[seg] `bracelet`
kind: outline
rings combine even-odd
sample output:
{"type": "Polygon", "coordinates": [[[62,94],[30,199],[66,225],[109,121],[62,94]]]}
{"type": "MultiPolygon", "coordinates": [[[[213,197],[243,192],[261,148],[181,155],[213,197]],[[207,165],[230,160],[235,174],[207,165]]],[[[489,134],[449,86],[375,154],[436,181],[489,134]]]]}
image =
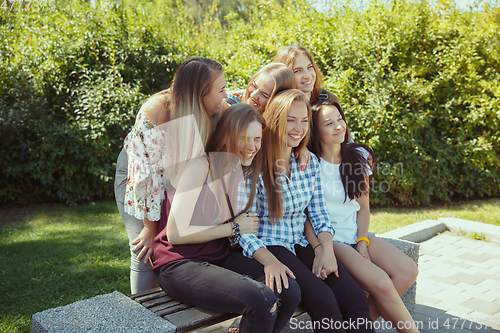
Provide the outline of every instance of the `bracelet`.
{"type": "Polygon", "coordinates": [[[316,248],[322,245],[321,244],[321,243],[317,245],[313,248],[313,250],[314,252],[316,248]]]}
{"type": "Polygon", "coordinates": [[[368,238],[366,237],[360,237],[357,239],[356,246],[359,242],[364,241],[367,243],[367,248],[370,244],[370,242],[368,238]]]}
{"type": "Polygon", "coordinates": [[[230,245],[234,247],[235,245],[239,244],[240,237],[240,230],[238,222],[237,222],[234,220],[231,221],[232,225],[232,233],[230,238],[229,236],[230,245]]]}

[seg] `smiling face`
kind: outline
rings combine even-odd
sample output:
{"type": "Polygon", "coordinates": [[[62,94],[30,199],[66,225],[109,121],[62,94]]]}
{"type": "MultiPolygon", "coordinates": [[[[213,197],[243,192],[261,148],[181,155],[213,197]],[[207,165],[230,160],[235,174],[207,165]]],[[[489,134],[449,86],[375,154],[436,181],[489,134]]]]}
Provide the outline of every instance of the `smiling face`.
{"type": "Polygon", "coordinates": [[[212,84],[211,90],[208,94],[203,97],[203,103],[208,116],[211,117],[215,115],[219,112],[219,106],[221,103],[223,98],[227,98],[227,95],[225,91],[226,82],[223,72],[217,76],[212,84]]]}
{"type": "Polygon", "coordinates": [[[322,145],[340,144],[345,141],[345,137],[346,129],[347,125],[340,112],[335,106],[331,105],[326,105],[322,107],[318,114],[318,133],[321,144],[322,145]]]}
{"type": "Polygon", "coordinates": [[[297,88],[306,94],[311,93],[314,88],[315,83],[316,79],[316,73],[312,63],[308,57],[303,54],[299,54],[294,58],[293,69],[295,80],[297,88]]]}
{"type": "Polygon", "coordinates": [[[299,101],[293,101],[289,113],[288,111],[286,132],[287,136],[287,146],[292,148],[297,147],[307,134],[309,127],[308,110],[306,106],[303,102],[299,101]]]}
{"type": "MultiPolygon", "coordinates": [[[[246,133],[244,133],[238,138],[236,153],[238,156],[243,167],[244,166],[250,166],[254,158],[261,147],[262,141],[262,124],[256,120],[253,120],[248,126],[246,133]]],[[[226,142],[226,146],[229,147],[230,146],[229,137],[226,142]]]]}
{"type": "Polygon", "coordinates": [[[273,92],[275,84],[274,81],[270,75],[265,73],[262,73],[255,78],[249,85],[247,89],[248,91],[248,98],[247,103],[256,107],[261,114],[263,113],[271,95],[273,92]]]}

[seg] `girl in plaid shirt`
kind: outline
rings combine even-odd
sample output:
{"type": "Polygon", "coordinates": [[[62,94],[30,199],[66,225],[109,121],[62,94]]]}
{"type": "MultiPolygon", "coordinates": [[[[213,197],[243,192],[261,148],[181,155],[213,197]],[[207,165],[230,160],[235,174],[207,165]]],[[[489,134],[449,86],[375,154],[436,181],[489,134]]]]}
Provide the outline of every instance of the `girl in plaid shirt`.
{"type": "Polygon", "coordinates": [[[277,94],[267,107],[264,113],[267,125],[264,131],[262,148],[264,160],[263,172],[259,177],[256,200],[249,209],[259,217],[258,233],[241,235],[240,244],[246,257],[252,257],[262,264],[267,285],[279,293],[289,285],[289,278],[295,279],[301,289],[302,307],[310,314],[315,332],[374,332],[370,321],[367,301],[364,292],[335,258],[332,242],[333,229],[329,221],[323,197],[318,160],[313,154],[309,167],[301,172],[298,160],[294,155],[294,151],[301,151],[309,139],[309,121],[311,114],[308,99],[300,90],[292,89],[277,94]],[[315,259],[313,248],[309,245],[303,233],[307,214],[323,249],[322,257],[315,259]],[[329,276],[323,281],[312,272],[313,260],[317,261],[318,266],[329,276]],[[365,324],[349,325],[352,322],[365,324]]]}

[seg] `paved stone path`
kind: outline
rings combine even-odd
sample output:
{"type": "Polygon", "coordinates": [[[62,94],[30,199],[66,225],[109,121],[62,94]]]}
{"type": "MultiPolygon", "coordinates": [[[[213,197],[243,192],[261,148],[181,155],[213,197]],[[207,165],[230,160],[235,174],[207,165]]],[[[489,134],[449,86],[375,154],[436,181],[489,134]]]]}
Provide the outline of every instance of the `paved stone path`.
{"type": "Polygon", "coordinates": [[[476,240],[467,237],[457,236],[450,232],[446,232],[420,243],[419,274],[417,281],[417,292],[415,320],[422,323],[421,332],[443,333],[448,332],[500,332],[500,244],[498,240],[488,242],[476,240]]]}

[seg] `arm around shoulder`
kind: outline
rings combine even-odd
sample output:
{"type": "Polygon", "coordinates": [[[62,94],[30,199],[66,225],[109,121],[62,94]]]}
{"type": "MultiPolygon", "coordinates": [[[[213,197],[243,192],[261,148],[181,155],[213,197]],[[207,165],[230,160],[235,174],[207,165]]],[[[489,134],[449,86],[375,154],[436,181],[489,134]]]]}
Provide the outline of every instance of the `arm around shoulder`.
{"type": "Polygon", "coordinates": [[[221,238],[230,236],[232,231],[231,224],[221,224],[213,226],[192,226],[191,221],[201,192],[206,183],[209,167],[209,163],[205,157],[200,157],[192,160],[182,173],[179,178],[176,190],[167,222],[166,232],[168,241],[172,244],[198,244],[221,238]]]}

